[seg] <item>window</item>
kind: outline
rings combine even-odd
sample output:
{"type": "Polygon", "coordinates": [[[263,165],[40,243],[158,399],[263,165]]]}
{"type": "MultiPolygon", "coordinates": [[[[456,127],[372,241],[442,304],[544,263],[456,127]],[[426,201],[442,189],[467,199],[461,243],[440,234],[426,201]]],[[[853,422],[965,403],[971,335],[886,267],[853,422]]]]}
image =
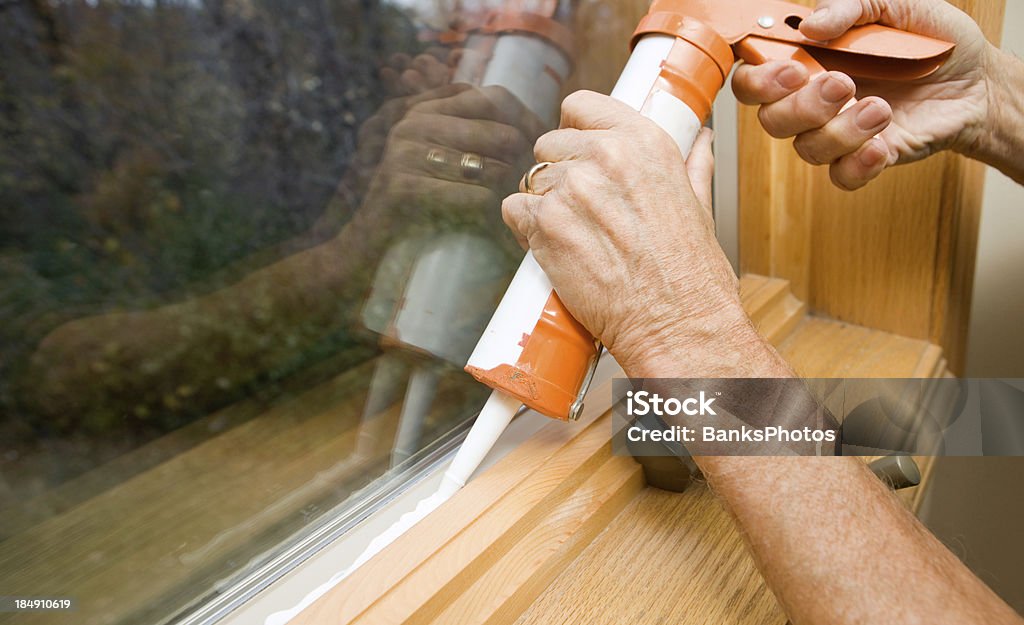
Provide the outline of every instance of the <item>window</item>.
{"type": "MultiPolygon", "coordinates": [[[[532,142],[552,121],[506,92],[454,84],[453,68],[467,68],[474,51],[463,36],[445,35],[452,7],[349,0],[9,0],[0,2],[0,579],[0,595],[70,597],[77,602],[76,623],[128,624],[169,622],[245,582],[257,589],[267,564],[301,558],[311,536],[321,540],[405,481],[406,469],[429,461],[479,409],[489,392],[461,369],[523,254],[500,219],[500,203],[532,161],[532,142]]],[[[47,613],[0,616],[0,622],[46,622],[47,613]]]]}

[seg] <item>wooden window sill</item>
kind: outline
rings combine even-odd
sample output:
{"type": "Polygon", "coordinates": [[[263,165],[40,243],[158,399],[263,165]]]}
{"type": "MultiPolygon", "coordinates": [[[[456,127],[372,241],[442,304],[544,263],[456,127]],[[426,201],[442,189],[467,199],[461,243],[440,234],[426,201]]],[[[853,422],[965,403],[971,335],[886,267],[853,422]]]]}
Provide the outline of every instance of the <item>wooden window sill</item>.
{"type": "MultiPolygon", "coordinates": [[[[709,490],[699,482],[680,495],[645,487],[640,466],[630,458],[612,455],[610,416],[595,409],[575,424],[551,423],[466,487],[460,493],[296,617],[293,625],[408,623],[635,623],[690,622],[783,623],[786,619],[755,568],[731,520],[709,490]]],[[[784,280],[747,276],[742,281],[743,302],[758,328],[805,377],[934,377],[946,373],[941,350],[926,342],[806,315],[806,307],[791,294],[784,280]]],[[[592,397],[611,396],[610,387],[594,389],[592,397]]],[[[905,492],[908,505],[913,505],[916,488],[905,492]]]]}

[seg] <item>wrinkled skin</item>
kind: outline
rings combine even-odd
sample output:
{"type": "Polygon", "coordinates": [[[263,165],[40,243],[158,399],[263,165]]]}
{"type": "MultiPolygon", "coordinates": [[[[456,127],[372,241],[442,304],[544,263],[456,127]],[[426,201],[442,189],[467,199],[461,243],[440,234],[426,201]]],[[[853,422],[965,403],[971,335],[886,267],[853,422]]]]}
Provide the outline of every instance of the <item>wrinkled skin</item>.
{"type": "Polygon", "coordinates": [[[535,147],[536,160],[554,162],[533,176],[533,194],[517,193],[503,202],[503,217],[521,243],[529,246],[570,312],[609,348],[628,373],[640,373],[641,361],[649,361],[655,354],[710,349],[729,356],[723,341],[752,341],[752,330],[739,302],[737,279],[717,242],[710,207],[712,166],[710,131],[703,131],[686,161],[671,137],[655,124],[626,105],[607,96],[581,90],[563,102],[561,128],[541,136],[535,147]]]}

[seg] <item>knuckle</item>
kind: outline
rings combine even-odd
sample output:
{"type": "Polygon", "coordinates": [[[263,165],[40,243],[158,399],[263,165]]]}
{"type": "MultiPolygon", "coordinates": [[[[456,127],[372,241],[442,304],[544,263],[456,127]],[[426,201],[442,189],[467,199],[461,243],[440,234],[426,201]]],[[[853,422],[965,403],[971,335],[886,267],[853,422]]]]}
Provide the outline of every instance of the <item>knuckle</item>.
{"type": "Polygon", "coordinates": [[[794,140],[793,146],[798,155],[805,161],[810,164],[815,166],[824,164],[830,161],[823,153],[820,147],[819,142],[820,136],[813,133],[805,133],[797,136],[794,140]]]}
{"type": "Polygon", "coordinates": [[[513,153],[521,147],[523,140],[522,134],[514,127],[502,124],[498,126],[495,133],[495,137],[498,142],[499,149],[513,153]]]}
{"type": "Polygon", "coordinates": [[[527,198],[524,194],[518,193],[507,196],[501,201],[501,210],[503,218],[507,224],[514,227],[521,223],[528,209],[527,198]]]}
{"type": "Polygon", "coordinates": [[[649,127],[650,131],[649,134],[652,142],[652,146],[660,153],[670,151],[669,153],[678,152],[679,148],[675,140],[668,133],[652,123],[649,127]]]}
{"type": "Polygon", "coordinates": [[[774,104],[772,105],[763,105],[759,108],[757,116],[762,126],[769,135],[775,138],[785,138],[791,135],[784,130],[778,120],[777,107],[782,104],[774,104]]]}
{"type": "Polygon", "coordinates": [[[563,214],[562,205],[558,202],[545,197],[539,203],[533,219],[536,231],[547,239],[559,239],[563,231],[563,214]]]}
{"type": "Polygon", "coordinates": [[[867,181],[859,181],[844,170],[841,162],[836,162],[830,168],[830,179],[837,188],[848,192],[853,191],[863,186],[867,181]]]}
{"type": "Polygon", "coordinates": [[[585,178],[581,173],[578,168],[574,167],[565,172],[562,181],[561,188],[567,197],[577,199],[581,197],[586,193],[587,185],[585,178]]]}
{"type": "Polygon", "coordinates": [[[549,131],[538,138],[534,145],[534,153],[535,159],[539,162],[544,160],[543,155],[549,153],[556,140],[554,136],[555,131],[549,131]]]}
{"type": "Polygon", "coordinates": [[[407,138],[416,136],[419,124],[417,122],[419,116],[411,112],[400,120],[393,126],[390,134],[397,138],[407,138]]]}
{"type": "Polygon", "coordinates": [[[825,124],[832,116],[827,108],[821,106],[820,100],[817,95],[804,90],[798,94],[793,103],[792,111],[795,122],[803,126],[808,126],[819,127],[825,124]]]}
{"type": "Polygon", "coordinates": [[[608,137],[596,143],[593,149],[595,158],[596,157],[604,169],[613,171],[618,169],[621,153],[622,145],[618,139],[612,137],[608,137]]]}
{"type": "Polygon", "coordinates": [[[581,91],[575,91],[564,98],[562,104],[562,109],[574,110],[581,106],[585,100],[585,92],[581,91]]]}

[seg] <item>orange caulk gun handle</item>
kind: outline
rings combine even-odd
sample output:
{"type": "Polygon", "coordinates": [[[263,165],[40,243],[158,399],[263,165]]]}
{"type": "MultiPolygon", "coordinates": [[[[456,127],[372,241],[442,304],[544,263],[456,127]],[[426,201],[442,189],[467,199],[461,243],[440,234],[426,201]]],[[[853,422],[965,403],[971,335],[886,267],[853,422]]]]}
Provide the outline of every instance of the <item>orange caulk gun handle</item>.
{"type": "Polygon", "coordinates": [[[642,19],[633,35],[633,47],[645,35],[656,33],[682,37],[719,60],[715,48],[722,43],[731,46],[736,57],[753,64],[774,60],[793,59],[805,64],[813,75],[827,69],[841,71],[853,77],[886,80],[911,80],[924,77],[936,71],[949,58],[954,44],[876,24],[856,26],[830,42],[807,39],[798,27],[811,11],[808,7],[778,0],[654,0],[647,15],[642,19]],[[709,38],[703,31],[712,31],[717,37],[709,38]],[[695,38],[690,33],[703,33],[695,38]]]}

